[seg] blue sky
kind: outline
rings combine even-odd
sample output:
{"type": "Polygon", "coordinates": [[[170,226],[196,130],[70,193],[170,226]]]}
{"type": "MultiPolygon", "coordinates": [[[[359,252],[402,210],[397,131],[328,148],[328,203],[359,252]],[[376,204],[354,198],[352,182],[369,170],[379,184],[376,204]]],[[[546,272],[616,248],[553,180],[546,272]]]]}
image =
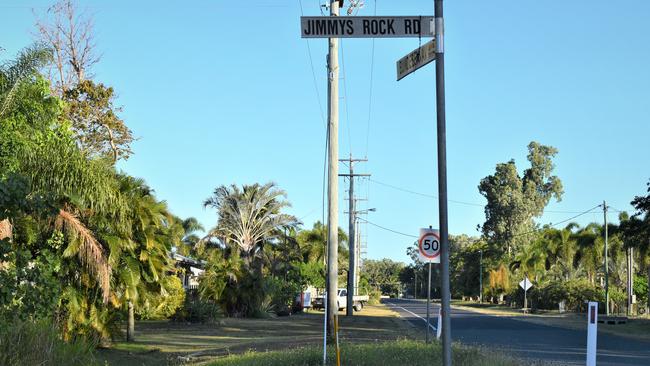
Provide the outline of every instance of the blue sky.
{"type": "MultiPolygon", "coordinates": [[[[299,32],[300,7],[298,0],[272,1],[124,1],[80,1],[95,17],[98,49],[104,57],[95,68],[96,79],[117,89],[124,119],[140,139],[134,145],[135,156],[119,166],[131,174],[145,178],[178,216],[195,216],[208,227],[214,225],[217,216],[200,205],[217,185],[273,181],[288,192],[292,213],[309,226],[322,216],[322,187],[325,129],[319,105],[326,106],[325,40],[303,40],[299,32]],[[314,74],[308,56],[312,54],[314,74]]],[[[643,0],[606,1],[602,0],[547,1],[496,0],[491,2],[458,0],[445,3],[449,199],[484,205],[476,186],[481,178],[492,173],[496,164],[515,158],[521,171],[526,168],[526,145],[533,140],[559,148],[555,172],[563,181],[565,192],[562,202],[549,204],[548,212],[538,222],[558,222],[606,201],[617,210],[630,210],[629,201],[643,192],[650,175],[650,92],[649,1],[643,0]]],[[[437,195],[434,71],[432,64],[396,83],[395,61],[418,46],[418,39],[375,39],[361,39],[343,40],[341,99],[340,156],[368,157],[369,162],[357,165],[357,171],[372,173],[372,180],[431,195],[437,195]]],[[[437,200],[400,191],[374,182],[360,181],[357,190],[370,200],[364,205],[378,209],[367,220],[415,236],[419,227],[438,224],[437,200]]],[[[6,49],[0,58],[6,59],[31,42],[34,19],[31,10],[44,11],[51,1],[3,0],[0,4],[0,46],[6,49]]],[[[406,261],[405,249],[413,239],[367,225],[368,258],[386,257],[406,261]]],[[[476,226],[484,221],[483,207],[449,202],[450,233],[477,235],[476,226]]],[[[432,15],[433,1],[377,1],[377,15],[432,15]]],[[[320,15],[318,0],[302,0],[305,15],[320,15]]],[[[582,224],[603,219],[597,210],[576,220],[582,224]]],[[[375,2],[370,0],[358,15],[373,15],[375,2]]],[[[341,181],[340,211],[346,210],[345,182],[341,181]]],[[[347,217],[341,211],[340,224],[347,229],[347,217]]]]}

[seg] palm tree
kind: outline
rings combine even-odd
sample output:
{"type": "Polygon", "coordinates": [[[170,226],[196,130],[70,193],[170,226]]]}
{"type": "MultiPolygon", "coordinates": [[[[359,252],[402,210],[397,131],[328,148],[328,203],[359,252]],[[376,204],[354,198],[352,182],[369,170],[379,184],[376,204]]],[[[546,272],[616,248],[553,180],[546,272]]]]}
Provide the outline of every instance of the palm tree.
{"type": "Polygon", "coordinates": [[[268,183],[263,185],[258,184],[250,185],[244,185],[241,189],[235,185],[227,186],[221,186],[215,189],[213,195],[204,202],[204,206],[217,209],[218,219],[217,225],[209,231],[208,238],[213,237],[220,239],[224,243],[231,244],[239,248],[244,259],[249,260],[259,251],[263,249],[264,242],[277,238],[277,229],[284,227],[294,227],[298,222],[295,217],[281,213],[282,209],[291,206],[285,199],[287,194],[273,183],[268,183]]]}
{"type": "Polygon", "coordinates": [[[182,238],[180,245],[175,245],[175,249],[179,254],[186,255],[196,255],[200,248],[198,247],[201,242],[201,239],[196,232],[205,231],[204,227],[199,223],[197,219],[193,217],[189,217],[188,219],[182,220],[176,217],[174,225],[179,230],[182,238]]]}
{"type": "Polygon", "coordinates": [[[574,265],[575,257],[578,249],[576,240],[572,230],[577,227],[577,224],[572,223],[563,229],[559,230],[550,230],[545,233],[545,237],[547,240],[549,253],[553,258],[554,260],[549,269],[559,275],[564,280],[568,280],[574,277],[578,274],[574,265]]]}
{"type": "Polygon", "coordinates": [[[533,280],[536,281],[540,280],[540,276],[544,273],[546,268],[547,252],[544,241],[539,238],[533,242],[523,246],[516,254],[514,262],[511,263],[511,270],[517,269],[522,276],[533,276],[533,280]]]}
{"type": "Polygon", "coordinates": [[[577,256],[579,260],[586,272],[589,281],[593,286],[595,283],[597,274],[603,263],[603,255],[604,243],[601,224],[591,223],[577,232],[576,235],[576,239],[578,246],[578,251],[577,256]]]}
{"type": "Polygon", "coordinates": [[[37,75],[39,69],[47,65],[52,59],[52,55],[51,50],[40,45],[35,45],[23,50],[14,61],[7,62],[0,66],[0,118],[5,116],[11,107],[18,88],[23,81],[37,75]]]}
{"type": "Polygon", "coordinates": [[[182,236],[173,225],[175,218],[169,214],[166,204],[156,200],[151,189],[147,186],[143,180],[127,176],[120,176],[121,190],[124,196],[131,204],[130,217],[131,229],[127,236],[123,237],[113,249],[111,254],[115,261],[119,261],[118,277],[120,286],[118,297],[126,302],[128,311],[127,341],[133,341],[135,324],[134,313],[134,307],[141,291],[153,291],[164,292],[165,288],[161,284],[161,278],[172,269],[170,254],[172,245],[180,240],[182,236]]]}
{"type": "MultiPolygon", "coordinates": [[[[327,253],[327,227],[319,221],[316,221],[311,230],[303,230],[298,233],[297,238],[298,243],[303,254],[303,262],[321,262],[325,265],[327,253]]],[[[349,239],[343,229],[339,228],[338,231],[339,253],[339,260],[342,256],[347,257],[345,254],[348,250],[347,244],[349,239]]]]}

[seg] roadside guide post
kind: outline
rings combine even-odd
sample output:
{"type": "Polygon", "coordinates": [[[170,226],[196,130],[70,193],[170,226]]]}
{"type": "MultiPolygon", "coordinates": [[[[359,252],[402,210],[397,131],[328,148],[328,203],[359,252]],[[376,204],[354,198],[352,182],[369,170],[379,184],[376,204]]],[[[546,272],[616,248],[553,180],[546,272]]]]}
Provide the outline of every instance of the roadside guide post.
{"type": "Polygon", "coordinates": [[[532,287],[532,283],[530,281],[527,277],[527,275],[525,275],[524,280],[522,280],[519,284],[522,289],[524,289],[524,314],[527,310],[527,290],[531,288],[532,287]]]}
{"type": "MultiPolygon", "coordinates": [[[[430,294],[431,290],[431,263],[440,263],[440,250],[441,248],[439,231],[431,228],[431,226],[427,229],[420,229],[420,233],[418,242],[418,246],[420,257],[423,262],[428,263],[428,279],[427,298],[426,333],[426,342],[429,343],[430,315],[430,306],[431,298],[430,294]]],[[[441,325],[439,321],[438,325],[438,329],[440,329],[441,325]]]]}
{"type": "Polygon", "coordinates": [[[596,366],[597,340],[598,309],[598,302],[588,302],[587,321],[588,325],[587,340],[587,345],[586,366],[596,366]]]}

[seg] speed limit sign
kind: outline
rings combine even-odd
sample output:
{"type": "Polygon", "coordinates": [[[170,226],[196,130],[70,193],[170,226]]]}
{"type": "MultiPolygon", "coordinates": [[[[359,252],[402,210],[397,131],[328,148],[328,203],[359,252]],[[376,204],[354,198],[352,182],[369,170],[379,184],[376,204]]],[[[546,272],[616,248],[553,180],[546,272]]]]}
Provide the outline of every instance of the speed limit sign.
{"type": "Polygon", "coordinates": [[[439,231],[434,229],[430,229],[420,229],[420,234],[418,242],[418,247],[421,258],[423,262],[428,263],[440,263],[440,256],[441,244],[440,238],[439,231]]]}

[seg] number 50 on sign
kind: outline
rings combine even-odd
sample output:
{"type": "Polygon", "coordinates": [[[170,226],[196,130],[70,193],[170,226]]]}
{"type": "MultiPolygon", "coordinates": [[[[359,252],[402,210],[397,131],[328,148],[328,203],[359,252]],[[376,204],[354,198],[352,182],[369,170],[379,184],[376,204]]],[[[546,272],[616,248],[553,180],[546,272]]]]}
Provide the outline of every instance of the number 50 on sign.
{"type": "Polygon", "coordinates": [[[420,229],[420,233],[418,243],[418,247],[420,255],[421,260],[426,263],[440,263],[440,255],[441,245],[439,231],[434,229],[420,229]]]}

